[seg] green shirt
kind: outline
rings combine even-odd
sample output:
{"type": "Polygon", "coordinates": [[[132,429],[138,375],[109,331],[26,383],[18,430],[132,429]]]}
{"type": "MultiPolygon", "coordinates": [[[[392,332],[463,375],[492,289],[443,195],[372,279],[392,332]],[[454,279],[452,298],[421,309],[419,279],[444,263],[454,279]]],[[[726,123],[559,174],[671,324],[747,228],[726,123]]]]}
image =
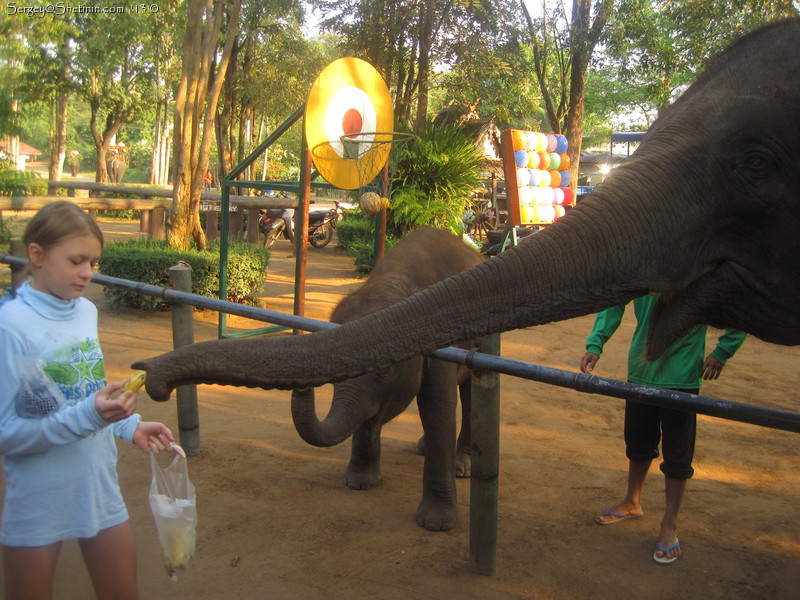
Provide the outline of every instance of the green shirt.
{"type": "MultiPolygon", "coordinates": [[[[633,301],[637,323],[630,346],[628,362],[628,381],[635,383],[660,388],[699,389],[701,384],[702,366],[706,356],[705,348],[707,325],[695,325],[677,341],[658,359],[651,362],[646,359],[646,340],[650,317],[658,295],[647,295],[638,298],[633,301]]],[[[600,356],[604,346],[620,325],[625,309],[624,305],[612,307],[597,314],[594,327],[586,342],[586,351],[600,356]]],[[[710,354],[724,365],[741,346],[746,337],[745,333],[734,330],[729,330],[719,337],[717,346],[710,354]]]]}

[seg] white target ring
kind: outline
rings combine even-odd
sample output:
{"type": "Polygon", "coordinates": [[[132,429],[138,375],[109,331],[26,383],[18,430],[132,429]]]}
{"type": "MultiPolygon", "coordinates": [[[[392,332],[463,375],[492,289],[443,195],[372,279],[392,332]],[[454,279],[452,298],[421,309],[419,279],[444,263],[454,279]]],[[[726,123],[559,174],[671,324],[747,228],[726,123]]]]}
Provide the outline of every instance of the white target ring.
{"type": "MultiPolygon", "coordinates": [[[[336,91],[332,96],[324,117],[324,125],[327,138],[332,148],[339,156],[344,158],[346,153],[340,138],[345,135],[358,134],[364,132],[375,132],[377,125],[377,115],[374,104],[368,94],[363,90],[354,86],[345,86],[336,91]]],[[[371,146],[370,142],[374,139],[373,135],[359,136],[358,157],[362,156],[371,146]]]]}

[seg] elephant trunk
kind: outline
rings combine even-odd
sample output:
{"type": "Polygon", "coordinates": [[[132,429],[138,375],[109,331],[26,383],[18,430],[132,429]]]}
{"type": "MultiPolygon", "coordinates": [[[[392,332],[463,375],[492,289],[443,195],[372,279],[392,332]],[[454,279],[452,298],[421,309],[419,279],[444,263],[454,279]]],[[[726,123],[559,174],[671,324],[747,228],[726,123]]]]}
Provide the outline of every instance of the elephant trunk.
{"type": "Polygon", "coordinates": [[[369,403],[357,402],[348,402],[336,396],[329,412],[323,422],[319,420],[316,415],[315,392],[313,386],[292,390],[291,410],[293,421],[296,429],[301,438],[309,444],[319,447],[330,447],[340,443],[352,435],[358,426],[365,420],[372,416],[365,409],[369,403]]]}
{"type": "Polygon", "coordinates": [[[167,400],[174,386],[195,383],[212,383],[267,388],[292,389],[348,379],[451,344],[490,334],[589,314],[628,301],[653,289],[660,291],[683,282],[670,281],[668,273],[685,273],[691,269],[679,253],[690,255],[693,250],[666,243],[678,228],[689,228],[678,217],[664,215],[669,209],[652,209],[621,192],[609,180],[602,195],[592,195],[556,223],[523,241],[520,245],[477,266],[426,289],[386,309],[326,331],[308,335],[268,339],[218,340],[199,343],[135,364],[135,368],[148,370],[147,391],[154,400],[167,400]],[[652,219],[663,219],[656,228],[652,219]]]}

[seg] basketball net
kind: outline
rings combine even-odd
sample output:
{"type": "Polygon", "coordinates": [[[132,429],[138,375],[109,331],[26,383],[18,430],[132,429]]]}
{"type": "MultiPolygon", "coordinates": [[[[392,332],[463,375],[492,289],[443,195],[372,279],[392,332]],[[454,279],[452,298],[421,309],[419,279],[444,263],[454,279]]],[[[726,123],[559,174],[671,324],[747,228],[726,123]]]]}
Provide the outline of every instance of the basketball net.
{"type": "Polygon", "coordinates": [[[359,205],[366,214],[374,214],[389,206],[391,196],[392,180],[391,165],[389,157],[393,148],[397,147],[413,138],[412,134],[393,132],[363,132],[354,134],[344,134],[340,139],[342,144],[343,158],[354,163],[358,181],[358,197],[359,205]]]}

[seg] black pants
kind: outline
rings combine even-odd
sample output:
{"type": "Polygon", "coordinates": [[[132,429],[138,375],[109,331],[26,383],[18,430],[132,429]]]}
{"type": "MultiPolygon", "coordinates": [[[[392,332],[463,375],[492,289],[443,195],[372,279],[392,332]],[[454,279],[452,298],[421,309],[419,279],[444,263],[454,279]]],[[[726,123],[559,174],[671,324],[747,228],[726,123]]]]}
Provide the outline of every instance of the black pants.
{"type": "MultiPolygon", "coordinates": [[[[636,462],[647,462],[659,457],[659,442],[662,447],[663,461],[660,465],[661,471],[668,477],[675,479],[690,479],[694,473],[692,465],[696,434],[696,413],[659,407],[635,402],[626,401],[624,435],[626,446],[626,455],[629,460],[636,462]]],[[[688,393],[698,394],[699,389],[694,390],[674,390],[688,393]]]]}

